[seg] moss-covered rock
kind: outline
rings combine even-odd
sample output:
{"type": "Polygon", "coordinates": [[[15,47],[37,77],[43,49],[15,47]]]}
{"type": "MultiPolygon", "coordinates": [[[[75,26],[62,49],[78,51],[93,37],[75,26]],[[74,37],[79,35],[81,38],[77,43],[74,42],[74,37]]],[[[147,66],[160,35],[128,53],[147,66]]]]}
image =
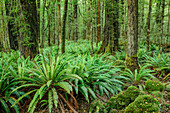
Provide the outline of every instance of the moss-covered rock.
{"type": "Polygon", "coordinates": [[[158,97],[162,99],[163,97],[163,93],[159,91],[153,91],[149,93],[156,97],[158,97]]]}
{"type": "Polygon", "coordinates": [[[148,91],[163,91],[164,90],[164,86],[161,82],[154,80],[149,80],[145,82],[145,89],[148,91]]]}
{"type": "Polygon", "coordinates": [[[112,98],[108,101],[107,105],[112,109],[114,108],[115,109],[120,109],[118,110],[125,108],[127,106],[137,98],[140,93],[140,91],[137,87],[133,86],[131,86],[127,88],[128,89],[120,93],[116,96],[110,97],[112,98]]]}
{"type": "Polygon", "coordinates": [[[170,92],[170,84],[166,86],[166,91],[170,92]]]}
{"type": "Polygon", "coordinates": [[[149,113],[158,113],[160,111],[158,99],[157,101],[153,96],[149,95],[142,95],[138,96],[135,100],[135,101],[128,105],[128,108],[127,106],[124,113],[146,113],[144,112],[149,113]]]}

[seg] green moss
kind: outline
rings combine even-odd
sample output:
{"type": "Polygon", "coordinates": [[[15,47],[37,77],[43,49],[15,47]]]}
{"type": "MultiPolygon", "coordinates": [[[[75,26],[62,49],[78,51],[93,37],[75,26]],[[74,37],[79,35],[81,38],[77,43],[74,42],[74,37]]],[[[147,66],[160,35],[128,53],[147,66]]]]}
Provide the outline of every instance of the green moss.
{"type": "Polygon", "coordinates": [[[162,92],[158,91],[154,91],[150,92],[152,95],[160,98],[163,99],[163,95],[162,92]]]}
{"type": "Polygon", "coordinates": [[[145,85],[145,89],[148,91],[163,91],[164,90],[164,86],[161,82],[154,80],[150,80],[146,81],[145,85]]]}
{"type": "Polygon", "coordinates": [[[134,102],[128,105],[128,108],[127,106],[124,113],[146,113],[144,112],[149,113],[154,113],[154,112],[156,113],[160,111],[159,104],[158,100],[154,99],[154,97],[150,95],[141,95],[137,97],[134,102]]]}
{"type": "Polygon", "coordinates": [[[111,98],[108,102],[108,107],[109,105],[112,110],[113,108],[116,109],[120,109],[118,110],[125,108],[127,106],[137,98],[140,93],[140,91],[137,87],[133,86],[129,86],[131,87],[128,87],[128,89],[120,93],[116,96],[111,97],[111,98]]]}
{"type": "Polygon", "coordinates": [[[167,95],[169,100],[170,100],[170,93],[167,94],[169,95],[167,95]]]}
{"type": "Polygon", "coordinates": [[[166,91],[169,91],[170,93],[170,84],[166,86],[166,91]]]}

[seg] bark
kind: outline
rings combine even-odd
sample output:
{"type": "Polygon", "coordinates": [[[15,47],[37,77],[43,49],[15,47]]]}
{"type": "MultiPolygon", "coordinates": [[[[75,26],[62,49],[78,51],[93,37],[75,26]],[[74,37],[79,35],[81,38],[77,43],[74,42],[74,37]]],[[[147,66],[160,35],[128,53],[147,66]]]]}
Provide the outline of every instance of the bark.
{"type": "Polygon", "coordinates": [[[46,0],[43,1],[43,5],[42,18],[42,26],[41,31],[42,35],[41,44],[41,48],[44,48],[45,38],[45,8],[46,0]]]}
{"type": "Polygon", "coordinates": [[[168,50],[168,37],[170,37],[169,33],[169,29],[170,19],[170,2],[169,0],[168,7],[168,20],[167,33],[166,46],[168,50]]]}
{"type": "MultiPolygon", "coordinates": [[[[93,30],[92,23],[92,19],[91,17],[90,27],[90,31],[91,33],[89,34],[92,34],[93,30]]],[[[93,52],[93,35],[91,35],[91,49],[93,52]]],[[[90,7],[92,13],[92,0],[90,0],[90,7]]]]}
{"type": "Polygon", "coordinates": [[[114,41],[114,46],[113,50],[116,51],[119,49],[119,39],[118,41],[119,37],[119,33],[120,35],[119,28],[119,11],[118,13],[119,9],[118,7],[119,3],[119,0],[115,0],[113,6],[113,31],[114,35],[113,33],[114,41]]]}
{"type": "Polygon", "coordinates": [[[30,58],[34,58],[39,52],[39,47],[38,49],[39,40],[38,42],[39,36],[39,28],[40,30],[37,16],[37,14],[36,1],[34,0],[29,0],[29,4],[28,1],[22,0],[21,0],[21,4],[23,8],[26,13],[26,21],[28,25],[29,23],[29,28],[31,33],[30,35],[30,39],[29,43],[31,44],[29,48],[30,56],[30,58]]]}
{"type": "Polygon", "coordinates": [[[161,21],[161,36],[160,49],[160,54],[162,54],[162,46],[163,32],[163,27],[164,21],[163,23],[164,18],[164,14],[165,4],[165,0],[162,0],[162,8],[161,21]]]}
{"type": "Polygon", "coordinates": [[[149,6],[148,19],[148,23],[147,36],[147,51],[149,51],[149,43],[150,29],[150,22],[151,18],[150,20],[151,16],[151,11],[152,9],[151,8],[152,0],[149,0],[149,6]]]}
{"type": "Polygon", "coordinates": [[[138,0],[127,0],[128,11],[127,22],[127,42],[126,57],[126,64],[129,69],[130,69],[133,73],[136,68],[139,68],[138,63],[137,51],[138,45],[138,0]]]}
{"type": "Polygon", "coordinates": [[[157,0],[156,7],[156,19],[155,17],[156,21],[157,24],[161,23],[161,10],[160,12],[161,2],[163,0],[157,0]]]}
{"type": "Polygon", "coordinates": [[[16,26],[13,19],[16,18],[14,16],[14,12],[11,12],[11,10],[13,6],[11,6],[11,2],[13,5],[13,1],[7,1],[5,2],[6,8],[6,15],[11,18],[8,19],[8,32],[10,44],[10,49],[17,50],[18,50],[18,44],[17,35],[18,29],[14,26],[16,26]]]}
{"type": "Polygon", "coordinates": [[[78,22],[78,19],[77,21],[78,17],[77,10],[78,6],[78,2],[79,1],[75,0],[74,7],[74,21],[75,31],[74,32],[75,36],[74,34],[75,38],[75,42],[79,41],[78,40],[78,24],[77,26],[78,22]]]}
{"type": "Polygon", "coordinates": [[[57,10],[58,24],[58,37],[57,35],[58,39],[58,49],[59,47],[60,42],[61,44],[61,36],[62,38],[61,33],[61,13],[60,9],[61,11],[60,7],[61,1],[59,0],[57,0],[57,10]]]}
{"type": "Polygon", "coordinates": [[[65,0],[64,7],[63,21],[62,34],[62,46],[61,44],[62,52],[61,50],[62,54],[65,53],[65,40],[66,28],[66,24],[67,14],[67,10],[68,6],[67,8],[68,4],[68,0],[65,0]]]}
{"type": "Polygon", "coordinates": [[[101,46],[97,53],[103,53],[108,52],[112,53],[112,50],[114,49],[112,49],[110,44],[113,44],[109,41],[111,41],[110,32],[110,30],[112,26],[111,25],[110,11],[111,7],[110,2],[109,0],[104,3],[106,3],[105,10],[105,21],[104,34],[104,38],[102,42],[101,46]]]}
{"type": "Polygon", "coordinates": [[[97,32],[98,30],[97,34],[98,32],[97,39],[97,43],[100,42],[101,38],[101,29],[100,16],[100,0],[98,0],[98,5],[97,9],[98,7],[97,14],[97,32]]]}

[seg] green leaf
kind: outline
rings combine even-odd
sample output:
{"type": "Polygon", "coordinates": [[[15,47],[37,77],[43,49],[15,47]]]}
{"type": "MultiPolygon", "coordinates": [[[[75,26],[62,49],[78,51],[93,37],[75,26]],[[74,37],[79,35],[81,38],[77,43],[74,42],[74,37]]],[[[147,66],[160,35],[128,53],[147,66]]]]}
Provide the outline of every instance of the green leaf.
{"type": "Polygon", "coordinates": [[[70,93],[72,90],[72,86],[67,82],[60,82],[55,84],[54,85],[54,86],[58,86],[64,89],[65,91],[66,89],[66,92],[70,94],[70,93]]]}
{"type": "Polygon", "coordinates": [[[53,112],[51,111],[53,107],[52,100],[53,100],[52,96],[52,92],[53,91],[49,90],[48,95],[48,103],[49,113],[53,112]]]}
{"type": "Polygon", "coordinates": [[[6,102],[1,98],[0,97],[0,101],[2,106],[5,111],[5,113],[10,113],[9,107],[8,106],[6,102]]]}
{"type": "Polygon", "coordinates": [[[47,86],[50,87],[52,80],[50,80],[47,82],[47,86]]]}
{"type": "Polygon", "coordinates": [[[52,88],[52,94],[53,92],[52,96],[53,95],[54,104],[56,109],[57,109],[58,103],[58,96],[57,92],[55,88],[52,88]]]}

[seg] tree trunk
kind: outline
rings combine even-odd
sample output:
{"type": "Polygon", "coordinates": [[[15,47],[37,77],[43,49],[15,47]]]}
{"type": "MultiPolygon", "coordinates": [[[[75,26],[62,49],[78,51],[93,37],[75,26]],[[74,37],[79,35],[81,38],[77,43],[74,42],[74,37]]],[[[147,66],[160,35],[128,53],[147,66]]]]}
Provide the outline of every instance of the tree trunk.
{"type": "Polygon", "coordinates": [[[37,16],[37,14],[36,1],[34,0],[29,0],[29,4],[28,1],[22,0],[21,0],[21,4],[23,8],[26,13],[26,17],[27,21],[26,19],[27,24],[29,24],[29,28],[31,33],[30,35],[30,39],[29,43],[31,43],[30,48],[29,46],[30,50],[30,58],[34,58],[39,52],[39,46],[38,48],[39,40],[38,42],[39,36],[38,38],[39,34],[39,28],[40,30],[37,16]]]}
{"type": "Polygon", "coordinates": [[[97,16],[97,32],[98,30],[97,34],[98,32],[97,39],[97,46],[99,41],[100,43],[101,37],[101,29],[100,16],[100,0],[98,0],[98,5],[97,9],[98,7],[97,16]]]}
{"type": "Polygon", "coordinates": [[[13,1],[7,1],[5,2],[6,8],[6,15],[10,17],[8,21],[8,32],[10,43],[10,48],[14,50],[18,50],[18,46],[17,33],[15,32],[18,32],[17,28],[14,26],[16,26],[13,19],[14,17],[14,12],[11,12],[11,8],[9,7],[14,7],[10,5],[14,3],[13,1]]]}
{"type": "Polygon", "coordinates": [[[170,18],[170,2],[169,0],[168,7],[168,20],[167,33],[166,46],[168,50],[168,37],[170,37],[169,30],[170,18]]]}
{"type": "Polygon", "coordinates": [[[137,50],[138,46],[138,0],[127,0],[128,11],[127,22],[127,42],[126,57],[126,64],[129,69],[134,72],[135,69],[139,67],[138,64],[137,50]]]}
{"type": "Polygon", "coordinates": [[[148,23],[147,36],[147,51],[149,51],[149,44],[150,30],[150,22],[151,12],[151,8],[152,0],[149,0],[149,6],[148,19],[148,23]]]}
{"type": "Polygon", "coordinates": [[[165,4],[165,0],[162,0],[162,8],[161,21],[161,36],[160,49],[160,54],[162,54],[162,46],[163,32],[163,26],[164,14],[165,4]]]}
{"type": "Polygon", "coordinates": [[[61,33],[61,13],[60,9],[61,11],[60,7],[61,1],[59,0],[57,0],[57,10],[58,24],[58,37],[57,35],[58,39],[58,49],[59,47],[60,42],[61,44],[61,36],[62,38],[61,33]]]}
{"type": "Polygon", "coordinates": [[[113,6],[113,30],[114,36],[113,34],[114,40],[114,46],[113,50],[116,51],[119,49],[119,39],[118,41],[119,37],[119,33],[120,35],[119,28],[119,11],[118,13],[119,9],[119,6],[118,8],[119,2],[119,0],[115,0],[113,6]]]}
{"type": "Polygon", "coordinates": [[[42,18],[42,22],[41,35],[42,33],[41,40],[41,48],[44,48],[45,38],[45,8],[46,0],[43,1],[43,5],[42,18]]]}
{"type": "Polygon", "coordinates": [[[97,53],[101,53],[110,52],[112,53],[113,48],[111,48],[111,45],[109,45],[113,43],[114,42],[111,43],[110,40],[111,42],[110,30],[112,26],[111,25],[112,21],[111,23],[110,12],[110,10],[112,6],[110,3],[110,0],[109,0],[104,3],[106,3],[105,10],[105,21],[104,34],[104,38],[102,42],[101,46],[97,53]]]}
{"type": "Polygon", "coordinates": [[[65,0],[64,7],[63,20],[62,34],[62,47],[61,45],[62,51],[61,50],[62,54],[65,53],[65,38],[66,26],[67,12],[68,0],[65,0]]]}

